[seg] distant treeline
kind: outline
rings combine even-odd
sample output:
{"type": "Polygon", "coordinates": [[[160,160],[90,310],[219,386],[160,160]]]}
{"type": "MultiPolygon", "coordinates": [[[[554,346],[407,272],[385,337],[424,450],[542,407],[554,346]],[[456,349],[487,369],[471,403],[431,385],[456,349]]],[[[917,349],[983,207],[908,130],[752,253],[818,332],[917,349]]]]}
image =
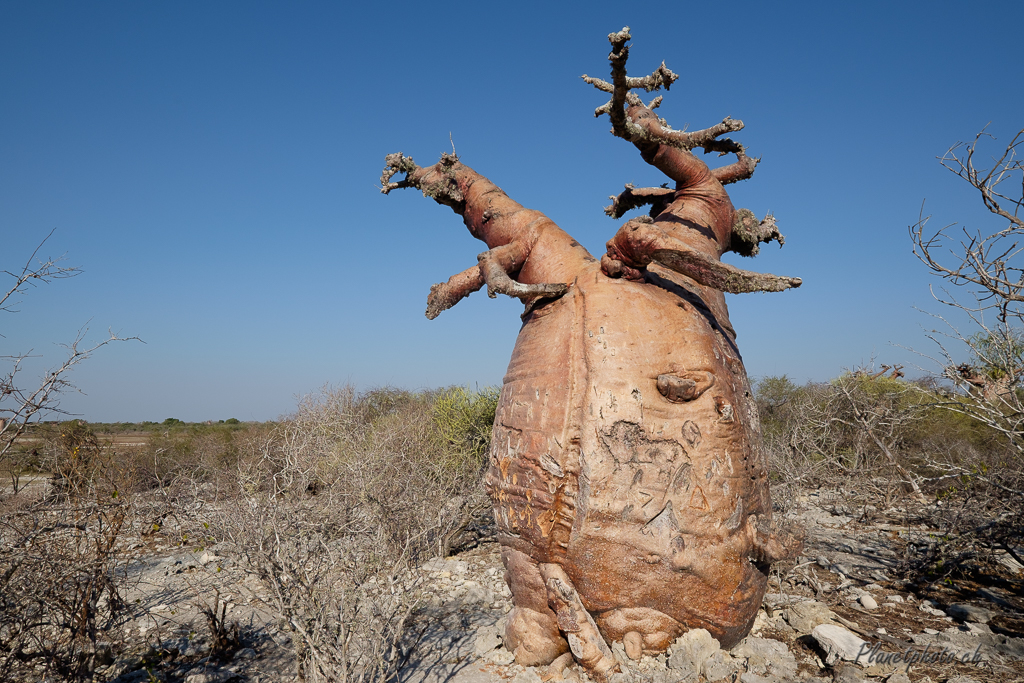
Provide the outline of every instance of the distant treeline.
{"type": "Polygon", "coordinates": [[[79,419],[60,421],[47,421],[31,425],[27,429],[26,436],[44,433],[48,430],[72,423],[86,425],[94,434],[124,434],[161,433],[170,430],[178,430],[239,429],[243,429],[252,424],[265,424],[257,422],[243,422],[235,418],[229,418],[225,420],[209,420],[201,422],[188,422],[172,417],[159,422],[148,421],[134,422],[90,422],[79,419]]]}

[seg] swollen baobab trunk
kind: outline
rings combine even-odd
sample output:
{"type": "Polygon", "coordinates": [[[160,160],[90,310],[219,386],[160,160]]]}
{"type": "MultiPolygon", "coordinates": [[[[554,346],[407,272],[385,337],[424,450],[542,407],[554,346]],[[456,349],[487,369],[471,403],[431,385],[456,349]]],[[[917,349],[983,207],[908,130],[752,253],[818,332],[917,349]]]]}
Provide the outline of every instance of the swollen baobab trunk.
{"type": "Polygon", "coordinates": [[[520,298],[525,304],[522,326],[505,379],[495,421],[486,486],[492,498],[506,572],[515,606],[507,622],[505,642],[522,665],[546,664],[567,650],[599,680],[618,667],[607,643],[622,640],[630,656],[660,652],[685,630],[704,627],[728,647],[748,633],[763,596],[770,564],[792,550],[775,536],[757,414],[722,292],[780,291],[801,285],[799,279],[747,272],[720,262],[726,250],[753,257],[762,242],[783,241],[771,215],[759,222],[749,210],[735,210],[723,185],[750,177],[757,165],[740,144],[721,136],[744,126],[730,118],[707,130],[685,133],[672,130],[653,113],[662,98],[645,105],[632,90],[668,88],[677,76],[663,65],[647,78],[626,77],[628,29],[610,36],[612,81],[583,78],[612,97],[596,114],[609,114],[615,135],[635,144],[643,158],[675,183],[675,188],[626,188],[605,211],[616,219],[635,208],[650,206],[649,215],[627,221],[608,243],[600,262],[541,212],[524,208],[452,154],[431,167],[420,167],[400,153],[387,156],[382,192],[412,186],[461,215],[470,232],[489,246],[474,266],[431,289],[426,316],[433,318],[479,288],[520,298]],[[712,170],[690,151],[696,148],[736,155],[733,164],[712,170]]]}

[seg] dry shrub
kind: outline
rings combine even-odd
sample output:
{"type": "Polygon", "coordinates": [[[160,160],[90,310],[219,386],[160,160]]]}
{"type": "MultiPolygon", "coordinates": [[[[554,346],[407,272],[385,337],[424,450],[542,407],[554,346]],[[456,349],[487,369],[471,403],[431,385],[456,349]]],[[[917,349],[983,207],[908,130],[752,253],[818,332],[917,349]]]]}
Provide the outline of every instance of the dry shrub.
{"type": "Polygon", "coordinates": [[[799,492],[817,489],[841,491],[843,498],[859,507],[870,503],[887,510],[898,504],[903,516],[938,530],[926,543],[907,548],[903,568],[905,575],[933,580],[951,575],[993,570],[1001,554],[1021,559],[1024,552],[1020,529],[1024,527],[1024,467],[1014,442],[1001,432],[972,417],[942,407],[949,401],[948,390],[933,383],[911,382],[861,371],[846,374],[829,382],[798,386],[783,376],[764,378],[755,386],[765,443],[773,478],[773,496],[784,509],[799,492]]]}
{"type": "Polygon", "coordinates": [[[100,450],[88,431],[75,424],[62,432],[49,452],[56,475],[50,493],[34,499],[20,493],[2,501],[0,515],[0,680],[23,681],[50,679],[73,681],[92,680],[93,670],[110,661],[112,645],[122,641],[120,629],[126,612],[121,597],[128,543],[123,536],[132,516],[131,497],[125,493],[132,488],[132,478],[118,463],[117,455],[100,450]]]}
{"type": "Polygon", "coordinates": [[[384,389],[361,393],[345,387],[325,390],[303,399],[295,415],[282,422],[276,433],[249,443],[239,457],[234,491],[221,490],[195,520],[218,536],[262,586],[266,603],[293,634],[302,674],[310,681],[380,681],[394,678],[408,654],[402,647],[411,615],[419,605],[419,585],[408,568],[427,556],[446,553],[455,535],[480,511],[490,508],[479,483],[498,394],[495,390],[472,392],[457,388],[432,393],[384,389]]]}
{"type": "Polygon", "coordinates": [[[276,425],[272,423],[251,423],[235,425],[191,425],[186,428],[177,428],[153,435],[145,447],[131,454],[132,465],[137,472],[140,486],[147,488],[172,489],[193,487],[197,484],[212,484],[216,487],[229,488],[233,486],[240,459],[245,459],[266,440],[276,438],[276,425]]]}
{"type": "Polygon", "coordinates": [[[242,641],[241,628],[237,622],[229,621],[227,617],[228,602],[221,598],[220,590],[216,589],[212,603],[201,602],[197,605],[201,614],[205,617],[211,638],[210,647],[210,656],[221,661],[229,661],[234,653],[242,648],[242,641]]]}
{"type": "Polygon", "coordinates": [[[418,604],[417,585],[402,581],[409,557],[377,542],[380,527],[328,493],[317,495],[279,501],[263,496],[249,498],[245,504],[217,517],[224,537],[230,541],[245,570],[259,579],[265,604],[273,611],[283,628],[292,632],[300,670],[307,681],[387,680],[393,677],[402,661],[398,647],[409,616],[418,604]]]}
{"type": "Polygon", "coordinates": [[[762,420],[764,441],[772,472],[776,497],[786,503],[797,491],[820,488],[856,490],[878,499],[887,506],[904,493],[920,494],[918,478],[909,470],[914,454],[908,439],[922,416],[922,401],[916,388],[902,380],[860,370],[846,373],[830,382],[796,385],[784,376],[764,378],[756,384],[756,396],[762,420]]]}
{"type": "MultiPolygon", "coordinates": [[[[982,445],[965,440],[941,440],[941,435],[927,441],[931,447],[921,469],[929,475],[926,481],[936,503],[919,514],[928,525],[938,530],[927,542],[908,549],[902,568],[909,577],[919,577],[928,581],[1005,573],[998,563],[1007,555],[1024,565],[1024,463],[1017,448],[992,430],[982,436],[982,445]]],[[[942,411],[950,420],[963,419],[963,415],[942,411]]]]}
{"type": "Polygon", "coordinates": [[[925,570],[932,578],[967,573],[994,563],[995,551],[1005,552],[1021,562],[1024,555],[1024,397],[1024,267],[1018,245],[1024,232],[1024,164],[1018,153],[1024,148],[1024,130],[1019,130],[1000,151],[975,154],[996,140],[984,129],[970,143],[956,142],[940,159],[940,164],[974,189],[992,222],[980,228],[957,222],[933,231],[924,212],[909,230],[915,254],[943,286],[931,288],[934,299],[946,313],[933,315],[943,325],[925,335],[935,344],[933,384],[947,387],[933,392],[935,406],[981,426],[991,437],[992,446],[960,454],[942,447],[925,462],[940,498],[942,534],[909,564],[912,570],[925,570]]]}

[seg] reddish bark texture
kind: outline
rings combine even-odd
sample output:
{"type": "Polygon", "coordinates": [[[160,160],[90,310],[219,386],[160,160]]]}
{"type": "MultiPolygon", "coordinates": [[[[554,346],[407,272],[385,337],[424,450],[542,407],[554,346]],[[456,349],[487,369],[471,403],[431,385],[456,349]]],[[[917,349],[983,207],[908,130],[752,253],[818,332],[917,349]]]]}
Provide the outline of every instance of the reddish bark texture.
{"type": "Polygon", "coordinates": [[[615,134],[636,144],[643,158],[675,182],[675,190],[628,188],[607,211],[614,216],[649,203],[652,216],[627,221],[609,242],[600,262],[542,213],[524,208],[452,155],[425,169],[400,154],[388,155],[382,191],[411,186],[458,212],[473,235],[489,245],[477,265],[432,288],[426,315],[434,317],[477,289],[519,297],[527,307],[506,376],[495,421],[486,488],[492,497],[506,571],[515,606],[507,621],[506,644],[522,665],[545,665],[568,650],[599,680],[618,668],[606,641],[627,641],[631,651],[661,652],[686,629],[706,628],[727,647],[748,633],[764,593],[770,564],[794,549],[776,538],[757,414],[722,292],[777,291],[800,285],[800,280],[746,272],[720,262],[729,249],[752,256],[760,242],[782,239],[771,217],[759,223],[748,210],[735,211],[723,184],[750,176],[755,164],[738,144],[718,137],[743,126],[730,118],[712,129],[686,134],[672,131],[627,88],[670,85],[675,76],[664,65],[646,80],[625,77],[628,31],[611,35],[613,83],[586,79],[613,97],[598,113],[610,113],[615,134]],[[713,171],[689,150],[695,146],[737,154],[736,163],[713,171]]]}

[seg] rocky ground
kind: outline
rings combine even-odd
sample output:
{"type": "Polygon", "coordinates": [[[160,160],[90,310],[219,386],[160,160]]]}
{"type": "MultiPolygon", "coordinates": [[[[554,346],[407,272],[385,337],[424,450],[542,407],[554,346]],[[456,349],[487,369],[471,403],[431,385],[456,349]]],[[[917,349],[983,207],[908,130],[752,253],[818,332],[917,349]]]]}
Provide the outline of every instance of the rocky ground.
{"type": "MultiPolygon", "coordinates": [[[[727,652],[703,629],[685,634],[662,656],[631,661],[620,643],[613,647],[627,679],[645,683],[739,681],[743,683],[887,681],[891,683],[1024,680],[1024,568],[1007,555],[984,581],[945,581],[937,584],[900,582],[896,569],[909,543],[925,544],[934,530],[907,522],[906,510],[853,508],[839,494],[813,493],[797,498],[786,515],[792,522],[806,529],[805,549],[797,562],[776,568],[751,635],[727,652]]],[[[132,618],[129,626],[134,654],[109,661],[100,674],[119,683],[159,680],[194,683],[298,681],[290,631],[273,619],[260,584],[232,561],[228,547],[216,546],[198,551],[182,549],[171,534],[139,540],[137,560],[130,565],[132,618]]],[[[511,607],[497,545],[486,540],[454,557],[432,559],[405,578],[422,586],[424,598],[410,630],[418,641],[415,654],[401,672],[401,683],[498,683],[585,682],[586,676],[566,658],[543,668],[522,668],[502,645],[502,620],[511,607]]]]}

